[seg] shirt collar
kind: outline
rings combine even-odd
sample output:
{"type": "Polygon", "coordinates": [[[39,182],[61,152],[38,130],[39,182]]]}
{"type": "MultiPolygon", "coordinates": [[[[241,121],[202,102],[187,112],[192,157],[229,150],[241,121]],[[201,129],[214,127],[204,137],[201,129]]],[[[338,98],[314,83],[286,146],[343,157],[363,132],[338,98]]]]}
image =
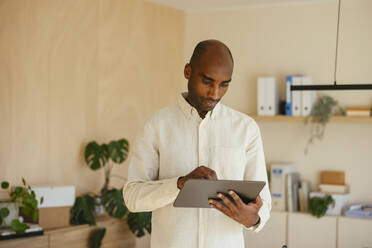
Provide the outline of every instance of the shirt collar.
{"type": "MultiPolygon", "coordinates": [[[[186,98],[188,93],[186,92],[184,92],[180,94],[178,98],[178,105],[179,105],[181,109],[188,118],[190,118],[194,116],[200,117],[197,110],[187,102],[185,98],[186,98]]],[[[208,111],[205,117],[206,118],[215,119],[220,109],[220,102],[218,102],[214,108],[210,111],[208,111]]]]}

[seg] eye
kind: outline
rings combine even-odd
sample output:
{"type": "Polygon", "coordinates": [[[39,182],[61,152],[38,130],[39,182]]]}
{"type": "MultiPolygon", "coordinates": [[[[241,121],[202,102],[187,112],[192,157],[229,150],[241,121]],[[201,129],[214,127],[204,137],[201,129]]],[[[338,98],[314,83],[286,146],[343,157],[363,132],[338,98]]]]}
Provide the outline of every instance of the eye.
{"type": "Polygon", "coordinates": [[[204,85],[211,85],[212,83],[212,81],[205,79],[202,80],[202,81],[204,85]]]}
{"type": "Polygon", "coordinates": [[[220,86],[220,87],[225,88],[229,86],[229,83],[227,82],[223,82],[225,83],[221,83],[220,86]]]}

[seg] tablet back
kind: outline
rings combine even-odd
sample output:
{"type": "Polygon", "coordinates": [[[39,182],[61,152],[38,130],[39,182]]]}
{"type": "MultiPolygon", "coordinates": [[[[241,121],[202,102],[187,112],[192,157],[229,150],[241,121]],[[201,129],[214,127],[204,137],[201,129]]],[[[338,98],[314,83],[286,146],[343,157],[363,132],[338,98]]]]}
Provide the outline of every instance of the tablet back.
{"type": "Polygon", "coordinates": [[[208,200],[209,198],[213,198],[216,200],[222,201],[221,199],[216,197],[217,193],[220,192],[230,197],[227,193],[230,189],[236,192],[245,203],[252,201],[254,201],[266,183],[263,181],[255,181],[233,180],[218,180],[196,179],[190,179],[185,182],[183,187],[179,193],[173,205],[175,207],[181,207],[204,208],[210,208],[208,200]]]}

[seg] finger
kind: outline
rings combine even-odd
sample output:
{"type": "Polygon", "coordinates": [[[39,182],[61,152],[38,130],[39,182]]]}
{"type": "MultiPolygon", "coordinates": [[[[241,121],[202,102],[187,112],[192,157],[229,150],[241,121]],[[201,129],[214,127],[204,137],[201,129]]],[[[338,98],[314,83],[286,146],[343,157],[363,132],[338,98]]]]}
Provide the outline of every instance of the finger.
{"type": "Polygon", "coordinates": [[[243,206],[244,205],[245,205],[237,193],[236,194],[233,190],[229,190],[228,192],[229,194],[234,200],[238,208],[242,208],[243,206]]]}
{"type": "Polygon", "coordinates": [[[209,201],[211,206],[214,208],[215,208],[226,215],[230,217],[232,217],[232,213],[229,208],[228,208],[224,205],[221,203],[220,203],[217,201],[210,199],[209,201]]]}
{"type": "Polygon", "coordinates": [[[217,179],[217,175],[215,171],[209,168],[206,168],[205,172],[207,173],[210,179],[217,179]]]}
{"type": "Polygon", "coordinates": [[[206,175],[207,179],[217,179],[215,175],[209,174],[206,175]]]}
{"type": "Polygon", "coordinates": [[[247,205],[257,208],[261,208],[261,207],[263,204],[262,200],[259,195],[258,198],[257,196],[254,202],[251,202],[247,205]]]}
{"type": "Polygon", "coordinates": [[[211,176],[212,174],[212,179],[217,179],[217,175],[215,171],[212,170],[211,176]]]}
{"type": "Polygon", "coordinates": [[[234,203],[227,197],[221,193],[218,193],[217,196],[218,197],[223,201],[233,214],[234,213],[238,213],[238,210],[234,203]]]}
{"type": "Polygon", "coordinates": [[[201,171],[200,171],[203,175],[204,178],[209,179],[217,179],[217,177],[215,171],[207,167],[201,166],[201,171]]]}

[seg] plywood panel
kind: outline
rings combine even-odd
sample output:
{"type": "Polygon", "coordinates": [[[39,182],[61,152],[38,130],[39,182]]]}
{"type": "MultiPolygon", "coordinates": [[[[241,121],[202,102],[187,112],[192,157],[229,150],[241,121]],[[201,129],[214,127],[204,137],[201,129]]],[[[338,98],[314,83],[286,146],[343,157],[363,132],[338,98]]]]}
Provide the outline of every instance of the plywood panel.
{"type": "MultiPolygon", "coordinates": [[[[56,185],[66,184],[78,186],[78,194],[82,191],[97,191],[100,184],[96,182],[101,178],[100,173],[94,173],[84,166],[83,155],[83,147],[86,143],[88,134],[94,133],[96,129],[96,119],[95,114],[97,110],[96,89],[98,80],[97,75],[98,38],[99,8],[98,1],[94,0],[70,1],[47,1],[42,3],[51,16],[48,20],[53,20],[53,25],[47,32],[51,38],[48,43],[50,47],[48,54],[49,62],[48,73],[49,77],[48,112],[48,140],[49,184],[56,185]],[[80,181],[83,176],[85,178],[84,182],[80,181]]],[[[46,12],[41,16],[48,16],[46,12]]]]}
{"type": "Polygon", "coordinates": [[[134,234],[133,235],[129,229],[127,222],[125,220],[109,219],[108,220],[100,221],[97,224],[98,227],[102,227],[106,228],[106,233],[102,243],[102,248],[106,248],[135,247],[136,240],[134,234]]]}
{"type": "Polygon", "coordinates": [[[37,15],[29,15],[35,7],[32,2],[10,1],[1,1],[0,8],[0,76],[0,98],[1,103],[0,114],[2,124],[0,130],[1,141],[0,150],[1,163],[0,167],[2,171],[1,176],[6,178],[11,181],[20,182],[21,175],[25,175],[34,174],[33,178],[28,181],[33,182],[44,182],[48,180],[39,173],[35,173],[35,167],[30,165],[38,164],[38,169],[42,171],[46,170],[47,132],[47,110],[48,88],[47,74],[44,73],[46,61],[40,51],[44,48],[44,43],[40,40],[37,42],[40,29],[37,24],[38,20],[37,15]]]}
{"type": "Polygon", "coordinates": [[[93,227],[89,227],[85,226],[81,228],[67,229],[69,228],[59,231],[53,232],[48,234],[49,236],[49,240],[50,248],[54,248],[71,247],[73,248],[88,247],[88,243],[89,237],[90,234],[93,229],[93,227]]]}
{"type": "Polygon", "coordinates": [[[41,236],[26,238],[13,239],[13,240],[0,241],[0,248],[18,248],[22,247],[33,248],[48,248],[48,236],[44,235],[42,236],[41,236]]]}
{"type": "MultiPolygon", "coordinates": [[[[77,193],[98,192],[103,184],[103,171],[91,171],[83,160],[83,151],[89,141],[95,140],[100,143],[124,137],[133,143],[137,129],[150,114],[157,109],[173,103],[181,89],[183,70],[183,12],[137,0],[106,0],[51,0],[20,1],[2,0],[0,5],[0,180],[7,179],[12,184],[19,184],[22,176],[32,185],[56,185],[69,184],[77,186],[77,193]]],[[[122,166],[117,166],[113,172],[126,177],[126,163],[122,166]]],[[[112,184],[118,187],[123,186],[123,181],[114,179],[112,184]]]]}

